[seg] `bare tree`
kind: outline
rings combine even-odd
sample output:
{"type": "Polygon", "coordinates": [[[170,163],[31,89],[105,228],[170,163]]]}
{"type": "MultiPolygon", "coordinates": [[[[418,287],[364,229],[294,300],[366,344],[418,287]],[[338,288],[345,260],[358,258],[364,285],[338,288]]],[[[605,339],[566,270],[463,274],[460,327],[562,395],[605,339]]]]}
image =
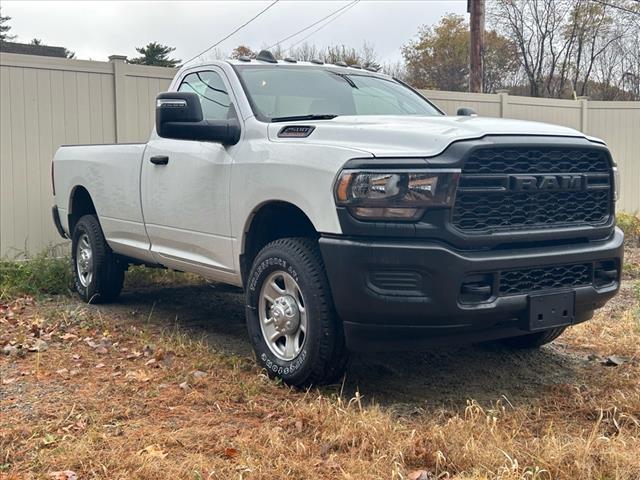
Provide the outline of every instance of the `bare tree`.
{"type": "Polygon", "coordinates": [[[628,64],[630,55],[628,46],[638,35],[638,30],[633,28],[633,18],[640,15],[640,4],[634,1],[630,3],[625,0],[610,0],[606,2],[594,2],[590,0],[495,0],[488,14],[490,22],[516,45],[520,67],[527,82],[529,94],[533,96],[567,97],[579,95],[589,95],[593,91],[610,97],[617,87],[623,89],[619,64],[628,64]],[[606,86],[596,85],[604,81],[606,86]]]}

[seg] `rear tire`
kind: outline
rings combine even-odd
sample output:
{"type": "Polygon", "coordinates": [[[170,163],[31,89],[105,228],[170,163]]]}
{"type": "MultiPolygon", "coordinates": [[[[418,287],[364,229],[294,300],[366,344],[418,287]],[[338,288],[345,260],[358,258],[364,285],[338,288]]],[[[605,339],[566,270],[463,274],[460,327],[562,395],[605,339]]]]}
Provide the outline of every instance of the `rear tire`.
{"type": "Polygon", "coordinates": [[[270,376],[280,378],[287,384],[302,388],[313,385],[330,383],[342,376],[347,362],[347,353],[342,325],[335,311],[331,293],[319,250],[315,241],[307,238],[282,238],[274,241],[265,246],[258,254],[249,273],[246,290],[247,324],[251,341],[259,364],[265,368],[270,376]]]}
{"type": "Polygon", "coordinates": [[[553,341],[561,335],[565,331],[567,327],[559,327],[539,332],[500,340],[501,344],[510,348],[517,349],[533,349],[538,348],[553,341]]]}
{"type": "Polygon", "coordinates": [[[79,219],[75,226],[72,237],[72,266],[74,274],[75,289],[83,300],[88,303],[107,303],[117,298],[123,286],[124,278],[124,273],[126,266],[120,263],[106,242],[97,217],[93,215],[85,215],[79,219]]]}

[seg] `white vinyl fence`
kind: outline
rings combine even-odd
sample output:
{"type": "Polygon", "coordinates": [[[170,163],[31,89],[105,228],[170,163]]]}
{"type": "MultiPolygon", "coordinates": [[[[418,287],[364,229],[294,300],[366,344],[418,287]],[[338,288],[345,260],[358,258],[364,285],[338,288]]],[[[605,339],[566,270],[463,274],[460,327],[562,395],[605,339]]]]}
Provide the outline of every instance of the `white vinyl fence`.
{"type": "Polygon", "coordinates": [[[33,255],[49,245],[62,242],[52,223],[51,208],[53,202],[50,173],[51,160],[56,149],[62,144],[86,144],[140,142],[146,141],[153,127],[156,94],[167,89],[175,73],[173,69],[125,64],[125,57],[111,56],[109,62],[98,62],[5,53],[0,53],[0,257],[13,257],[26,252],[33,255]]]}
{"type": "MultiPolygon", "coordinates": [[[[145,142],[153,127],[155,98],[158,92],[166,90],[175,73],[173,69],[125,64],[125,57],[111,56],[109,63],[0,53],[0,257],[13,257],[25,252],[32,254],[61,241],[52,223],[50,211],[52,200],[50,173],[51,158],[60,144],[83,144],[145,142]]],[[[620,167],[623,180],[621,210],[640,211],[640,164],[639,153],[640,125],[640,102],[603,102],[555,100],[508,96],[504,94],[475,94],[427,91],[426,95],[450,115],[460,106],[472,106],[480,115],[537,120],[570,126],[607,140],[620,167]]]]}

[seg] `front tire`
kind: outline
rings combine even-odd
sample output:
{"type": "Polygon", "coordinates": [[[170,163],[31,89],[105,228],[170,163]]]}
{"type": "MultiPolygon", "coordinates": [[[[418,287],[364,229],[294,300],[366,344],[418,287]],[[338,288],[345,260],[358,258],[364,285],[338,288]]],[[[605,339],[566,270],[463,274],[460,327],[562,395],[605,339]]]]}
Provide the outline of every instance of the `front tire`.
{"type": "Polygon", "coordinates": [[[509,348],[518,349],[533,349],[538,348],[553,341],[561,335],[566,329],[566,327],[559,327],[539,332],[500,340],[500,343],[509,348]]]}
{"type": "Polygon", "coordinates": [[[85,215],[79,219],[75,226],[72,237],[72,264],[74,275],[74,283],[77,292],[86,303],[107,303],[118,297],[123,285],[125,268],[117,259],[106,242],[97,217],[93,215],[85,215]]]}
{"type": "Polygon", "coordinates": [[[343,330],[335,311],[327,278],[316,242],[306,238],[284,238],[269,243],[258,254],[249,273],[246,290],[247,324],[251,341],[258,361],[267,371],[271,377],[281,378],[285,383],[302,388],[312,385],[332,382],[343,374],[347,359],[343,330]]]}

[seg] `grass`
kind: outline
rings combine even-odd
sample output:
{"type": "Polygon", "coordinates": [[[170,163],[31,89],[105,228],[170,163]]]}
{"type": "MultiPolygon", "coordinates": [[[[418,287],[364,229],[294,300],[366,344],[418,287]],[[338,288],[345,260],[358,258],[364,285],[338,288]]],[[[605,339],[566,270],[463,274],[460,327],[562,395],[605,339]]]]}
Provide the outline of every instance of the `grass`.
{"type": "MultiPolygon", "coordinates": [[[[340,385],[300,392],[269,380],[250,358],[227,355],[215,350],[202,338],[178,327],[164,328],[142,316],[86,306],[65,295],[27,295],[67,293],[69,284],[68,261],[41,257],[26,265],[2,262],[2,296],[0,300],[0,349],[9,344],[18,350],[10,356],[0,355],[0,480],[49,478],[52,472],[72,470],[82,479],[268,479],[301,478],[405,480],[424,470],[423,478],[533,480],[562,479],[605,479],[638,480],[640,470],[640,278],[627,277],[620,295],[597,313],[593,320],[574,327],[559,339],[557,348],[573,373],[568,380],[550,384],[535,395],[516,401],[503,396],[487,402],[461,398],[462,405],[417,405],[408,412],[377,404],[358,394],[344,397],[340,385]],[[624,358],[623,365],[606,367],[603,360],[613,355],[624,358]],[[32,352],[39,339],[47,344],[46,350],[32,352]]],[[[130,289],[194,280],[179,273],[137,268],[127,275],[130,289]]],[[[633,268],[639,268],[637,250],[632,248],[628,257],[633,268]]]]}
{"type": "Polygon", "coordinates": [[[631,246],[640,246],[640,213],[634,213],[618,212],[616,215],[616,221],[618,226],[624,231],[626,243],[631,246]]]}
{"type": "Polygon", "coordinates": [[[131,266],[127,271],[125,279],[125,287],[155,287],[165,285],[187,284],[200,283],[205,282],[198,276],[193,274],[164,269],[141,266],[131,266]]]}
{"type": "MultiPolygon", "coordinates": [[[[73,289],[73,276],[69,255],[60,255],[59,249],[51,248],[45,250],[37,255],[23,260],[0,259],[0,300],[23,295],[39,296],[46,295],[59,295],[70,294],[73,289]]],[[[133,266],[128,269],[125,278],[125,287],[153,287],[186,283],[204,282],[196,275],[158,268],[150,268],[142,266],[133,266]]]]}
{"type": "Polygon", "coordinates": [[[210,478],[249,479],[310,478],[353,479],[406,479],[411,472],[424,470],[434,478],[481,479],[523,479],[590,478],[636,480],[640,472],[637,456],[640,449],[640,335],[632,309],[638,307],[637,297],[600,314],[594,321],[572,329],[563,340],[575,355],[588,352],[603,356],[615,353],[637,359],[615,368],[593,363],[577,368],[575,382],[556,385],[530,402],[513,403],[503,397],[484,405],[468,398],[466,407],[428,407],[406,415],[364,400],[358,393],[352,398],[340,396],[340,387],[295,391],[269,380],[250,358],[231,357],[212,350],[204,340],[182,331],[128,321],[59,297],[38,303],[20,297],[11,302],[12,320],[4,320],[1,340],[29,345],[38,337],[50,345],[37,358],[35,353],[0,358],[3,394],[0,399],[0,479],[46,478],[50,472],[70,469],[83,478],[118,479],[210,478]]]}
{"type": "Polygon", "coordinates": [[[6,260],[0,260],[0,300],[18,295],[61,294],[70,293],[72,285],[72,276],[69,258],[56,256],[56,249],[48,249],[30,259],[18,261],[6,260]]]}

